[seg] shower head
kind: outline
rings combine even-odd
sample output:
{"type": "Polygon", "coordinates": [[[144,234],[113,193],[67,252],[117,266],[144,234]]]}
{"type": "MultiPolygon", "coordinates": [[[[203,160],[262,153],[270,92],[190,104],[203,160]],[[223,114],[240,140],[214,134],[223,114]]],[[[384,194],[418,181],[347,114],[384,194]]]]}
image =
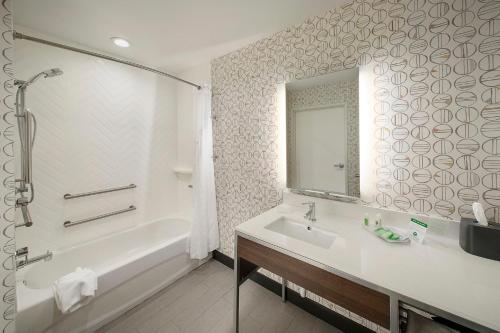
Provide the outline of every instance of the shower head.
{"type": "Polygon", "coordinates": [[[64,74],[62,70],[58,68],[54,68],[41,72],[37,74],[31,78],[25,81],[21,84],[20,88],[25,88],[32,84],[33,83],[38,79],[43,76],[44,78],[48,78],[61,75],[64,74]]]}

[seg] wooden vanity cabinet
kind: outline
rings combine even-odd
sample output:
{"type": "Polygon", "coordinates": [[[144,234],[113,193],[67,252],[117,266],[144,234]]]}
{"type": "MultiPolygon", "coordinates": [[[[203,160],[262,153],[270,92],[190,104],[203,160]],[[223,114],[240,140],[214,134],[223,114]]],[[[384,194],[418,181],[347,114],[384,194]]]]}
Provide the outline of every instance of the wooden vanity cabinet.
{"type": "Polygon", "coordinates": [[[238,235],[237,244],[237,257],[239,264],[238,280],[243,281],[249,273],[259,267],[264,268],[318,295],[383,327],[390,329],[390,297],[384,294],[341,277],[330,272],[245,238],[238,235]]]}

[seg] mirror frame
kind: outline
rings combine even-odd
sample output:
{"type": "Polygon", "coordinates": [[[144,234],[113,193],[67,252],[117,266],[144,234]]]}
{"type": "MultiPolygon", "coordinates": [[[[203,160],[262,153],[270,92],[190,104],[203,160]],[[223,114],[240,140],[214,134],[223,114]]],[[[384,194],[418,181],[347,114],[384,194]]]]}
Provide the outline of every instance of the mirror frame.
{"type": "MultiPolygon", "coordinates": [[[[289,192],[301,195],[326,199],[336,201],[366,205],[369,204],[359,197],[358,197],[332,191],[302,188],[295,188],[290,186],[289,173],[289,160],[290,156],[288,156],[289,148],[289,138],[288,134],[289,128],[288,119],[289,121],[288,110],[288,104],[285,109],[285,119],[286,145],[287,154],[286,163],[286,187],[289,192]]],[[[307,80],[325,76],[335,75],[341,72],[355,70],[358,72],[357,76],[358,86],[359,84],[359,67],[352,68],[345,68],[341,70],[333,72],[295,80],[284,82],[285,101],[286,99],[287,85],[294,82],[298,82],[302,80],[307,80]]],[[[345,185],[347,190],[349,181],[347,175],[345,178],[345,185]]],[[[360,176],[358,173],[358,184],[361,189],[360,176]]],[[[337,103],[331,105],[346,105],[346,103],[337,103]]],[[[358,116],[359,114],[359,91],[358,93],[358,116]]],[[[358,126],[358,146],[359,144],[359,124],[358,126]]],[[[358,151],[358,159],[360,159],[360,151],[358,151]]],[[[347,126],[347,116],[345,122],[345,126],[347,126]]],[[[346,161],[348,153],[346,149],[346,161]]]]}

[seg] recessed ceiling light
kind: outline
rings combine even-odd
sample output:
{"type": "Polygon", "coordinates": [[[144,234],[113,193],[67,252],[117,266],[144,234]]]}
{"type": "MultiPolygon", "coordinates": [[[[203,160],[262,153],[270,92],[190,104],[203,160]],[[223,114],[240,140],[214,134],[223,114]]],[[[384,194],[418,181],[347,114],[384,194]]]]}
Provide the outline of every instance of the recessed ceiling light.
{"type": "Polygon", "coordinates": [[[126,48],[130,46],[130,44],[126,39],[118,37],[112,37],[111,39],[115,45],[119,46],[120,47],[126,48]]]}

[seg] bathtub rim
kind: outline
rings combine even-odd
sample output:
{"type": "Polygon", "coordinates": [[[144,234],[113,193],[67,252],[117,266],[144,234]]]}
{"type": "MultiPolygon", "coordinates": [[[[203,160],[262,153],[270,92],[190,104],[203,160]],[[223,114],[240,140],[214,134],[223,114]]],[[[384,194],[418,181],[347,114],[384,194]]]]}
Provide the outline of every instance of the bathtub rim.
{"type": "MultiPolygon", "coordinates": [[[[185,233],[175,237],[167,239],[148,248],[123,258],[110,265],[103,267],[98,267],[95,272],[99,278],[117,269],[161,250],[168,246],[187,238],[187,243],[189,240],[191,221],[186,218],[176,216],[172,217],[169,216],[142,223],[138,225],[124,229],[116,233],[106,235],[68,247],[64,247],[53,251],[54,256],[69,252],[79,248],[87,246],[119,235],[128,232],[159,222],[169,220],[179,220],[188,223],[188,227],[185,233]]],[[[30,288],[24,284],[25,277],[29,270],[44,264],[44,262],[39,262],[22,269],[16,272],[16,290],[17,308],[16,312],[21,312],[32,307],[37,306],[54,298],[52,286],[41,288],[30,288]]],[[[110,289],[103,291],[97,293],[96,297],[103,294],[110,290],[110,289]]],[[[188,253],[187,247],[185,252],[188,253]]]]}

